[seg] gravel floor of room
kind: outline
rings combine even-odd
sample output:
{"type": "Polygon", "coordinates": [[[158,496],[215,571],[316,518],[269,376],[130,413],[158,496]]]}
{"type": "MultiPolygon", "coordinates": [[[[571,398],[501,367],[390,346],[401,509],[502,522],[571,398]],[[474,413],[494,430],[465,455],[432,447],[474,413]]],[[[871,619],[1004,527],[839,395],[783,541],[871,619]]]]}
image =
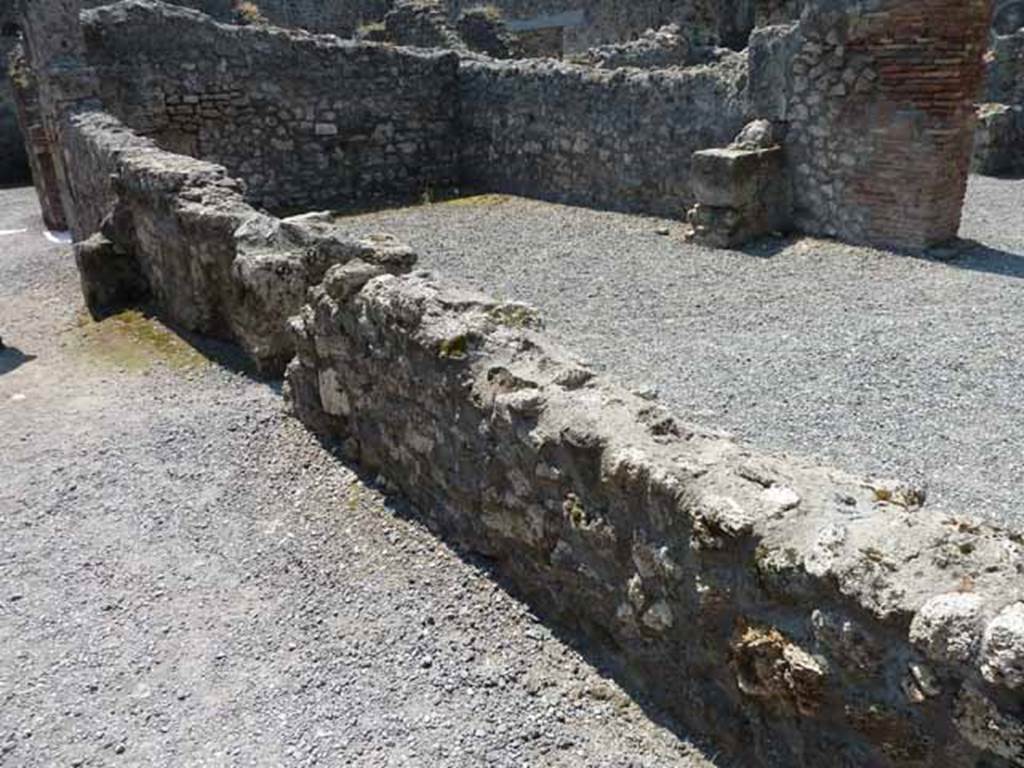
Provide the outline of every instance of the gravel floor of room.
{"type": "Polygon", "coordinates": [[[731,431],[743,440],[774,452],[798,454],[865,474],[904,478],[927,488],[931,508],[986,517],[1015,527],[1024,527],[1024,242],[1024,181],[972,178],[961,235],[975,243],[950,261],[929,260],[810,238],[763,242],[742,253],[708,249],[685,243],[682,223],[491,195],[343,218],[341,223],[355,233],[390,232],[417,248],[422,266],[495,296],[526,301],[540,308],[553,335],[630,388],[653,389],[680,417],[731,431]]]}
{"type": "Polygon", "coordinates": [[[34,192],[0,189],[0,334],[8,348],[0,352],[0,766],[34,768],[66,766],[450,766],[562,766],[566,768],[711,768],[700,752],[650,716],[614,682],[600,658],[582,655],[500,588],[478,562],[458,556],[410,517],[400,503],[367,484],[285,413],[278,389],[208,360],[160,324],[132,311],[96,324],[85,318],[70,248],[44,241],[34,192]]]}

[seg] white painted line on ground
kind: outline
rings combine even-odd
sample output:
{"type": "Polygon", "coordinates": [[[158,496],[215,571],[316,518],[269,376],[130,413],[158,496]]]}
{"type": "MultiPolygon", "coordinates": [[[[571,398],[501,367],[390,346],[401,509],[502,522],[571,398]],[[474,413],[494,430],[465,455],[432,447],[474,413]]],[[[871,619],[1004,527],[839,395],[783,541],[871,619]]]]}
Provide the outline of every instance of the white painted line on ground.
{"type": "Polygon", "coordinates": [[[8,236],[13,235],[22,234],[28,231],[27,229],[18,229],[14,230],[0,230],[0,236],[8,236]]]}
{"type": "Polygon", "coordinates": [[[44,234],[46,238],[49,242],[63,244],[72,244],[72,238],[70,232],[66,231],[54,231],[46,230],[44,234]]]}

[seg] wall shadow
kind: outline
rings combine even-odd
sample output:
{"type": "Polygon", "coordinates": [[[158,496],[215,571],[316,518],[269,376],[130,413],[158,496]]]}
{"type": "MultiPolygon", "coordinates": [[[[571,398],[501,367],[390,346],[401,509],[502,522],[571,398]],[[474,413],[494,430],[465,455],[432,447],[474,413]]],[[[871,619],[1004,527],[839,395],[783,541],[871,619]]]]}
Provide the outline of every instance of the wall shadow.
{"type": "Polygon", "coordinates": [[[596,628],[568,622],[520,591],[502,571],[501,561],[478,552],[442,528],[432,525],[414,504],[379,475],[367,469],[347,453],[341,440],[307,428],[323,449],[359,478],[363,485],[382,494],[384,507],[394,517],[426,530],[464,563],[501,589],[509,598],[526,607],[533,618],[551,632],[556,641],[577,653],[602,679],[614,682],[650,721],[670,732],[682,742],[690,745],[716,768],[742,768],[743,764],[722,753],[721,748],[709,737],[686,728],[649,694],[642,676],[633,672],[626,661],[615,653],[606,634],[596,628]]]}
{"type": "Polygon", "coordinates": [[[955,244],[953,253],[947,255],[943,253],[926,254],[924,258],[945,263],[952,267],[1017,279],[1024,279],[1024,254],[1012,252],[989,246],[975,240],[965,239],[955,244]]]}

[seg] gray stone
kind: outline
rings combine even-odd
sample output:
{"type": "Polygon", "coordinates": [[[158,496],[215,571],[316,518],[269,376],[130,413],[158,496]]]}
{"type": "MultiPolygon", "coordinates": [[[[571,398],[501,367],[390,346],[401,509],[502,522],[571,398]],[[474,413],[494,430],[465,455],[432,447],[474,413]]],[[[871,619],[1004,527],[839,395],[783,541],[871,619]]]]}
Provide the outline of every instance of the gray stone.
{"type": "Polygon", "coordinates": [[[74,252],[86,305],[94,319],[101,319],[122,309],[138,304],[146,298],[149,290],[134,253],[116,244],[99,232],[86,240],[75,244],[74,252]]]}
{"type": "Polygon", "coordinates": [[[910,627],[910,640],[931,658],[941,661],[968,664],[973,661],[978,651],[984,626],[984,601],[979,597],[970,593],[950,593],[934,597],[924,604],[914,617],[910,627]]]}
{"type": "Polygon", "coordinates": [[[1024,689],[1024,602],[1017,602],[1001,612],[986,626],[980,659],[980,667],[983,675],[988,682],[1012,689],[1024,689]]]}
{"type": "MultiPolygon", "coordinates": [[[[593,375],[570,387],[565,373],[582,366],[545,337],[531,312],[478,295],[444,288],[426,273],[374,277],[352,292],[372,271],[354,263],[334,269],[291,324],[299,357],[289,365],[286,390],[291,409],[309,426],[346,444],[352,457],[415,500],[430,525],[494,560],[507,582],[558,621],[595,629],[592,638],[615,650],[643,688],[692,727],[717,734],[721,746],[746,764],[769,764],[785,753],[785,764],[831,763],[835,753],[808,745],[842,744],[846,755],[884,755],[892,765],[953,765],[988,748],[1004,755],[1013,741],[979,732],[977,707],[954,707],[946,692],[960,690],[978,675],[970,659],[976,636],[974,620],[1019,591],[1020,542],[976,524],[957,534],[951,522],[877,490],[906,484],[867,480],[752,453],[726,439],[672,419],[655,405],[593,375]],[[740,740],[722,713],[752,710],[758,717],[740,740]],[[968,598],[950,591],[961,573],[977,573],[968,598]],[[843,702],[871,700],[867,712],[843,702]],[[720,718],[703,719],[712,700],[720,718]],[[771,742],[772,758],[759,748],[771,742]]],[[[1000,668],[992,683],[1007,697],[1015,690],[1016,607],[989,632],[990,657],[1000,668]]],[[[1013,709],[1000,711],[1002,734],[1022,727],[1013,709]]]]}

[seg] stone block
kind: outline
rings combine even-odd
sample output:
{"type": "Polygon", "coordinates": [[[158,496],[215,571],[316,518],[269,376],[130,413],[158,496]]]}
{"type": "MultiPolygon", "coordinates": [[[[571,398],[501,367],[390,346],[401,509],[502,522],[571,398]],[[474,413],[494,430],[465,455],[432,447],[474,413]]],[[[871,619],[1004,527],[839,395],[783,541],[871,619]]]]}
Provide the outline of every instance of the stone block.
{"type": "Polygon", "coordinates": [[[972,170],[976,173],[995,176],[1012,175],[1024,172],[1024,107],[1004,104],[984,104],[979,106],[972,165],[972,170]]]}
{"type": "Polygon", "coordinates": [[[696,199],[704,205],[715,207],[745,208],[754,204],[760,195],[770,192],[772,187],[784,172],[783,152],[780,146],[768,149],[749,150],[729,148],[718,148],[694,152],[692,167],[693,192],[696,199]]]}
{"type": "Polygon", "coordinates": [[[696,152],[693,156],[691,178],[697,204],[688,215],[697,240],[716,247],[733,247],[751,239],[789,226],[790,194],[783,150],[778,146],[760,149],[746,149],[733,146],[696,152]]]}
{"type": "Polygon", "coordinates": [[[102,234],[98,233],[84,241],[75,244],[74,252],[86,305],[93,318],[100,319],[144,299],[148,293],[148,286],[134,254],[111,241],[102,234]]]}

